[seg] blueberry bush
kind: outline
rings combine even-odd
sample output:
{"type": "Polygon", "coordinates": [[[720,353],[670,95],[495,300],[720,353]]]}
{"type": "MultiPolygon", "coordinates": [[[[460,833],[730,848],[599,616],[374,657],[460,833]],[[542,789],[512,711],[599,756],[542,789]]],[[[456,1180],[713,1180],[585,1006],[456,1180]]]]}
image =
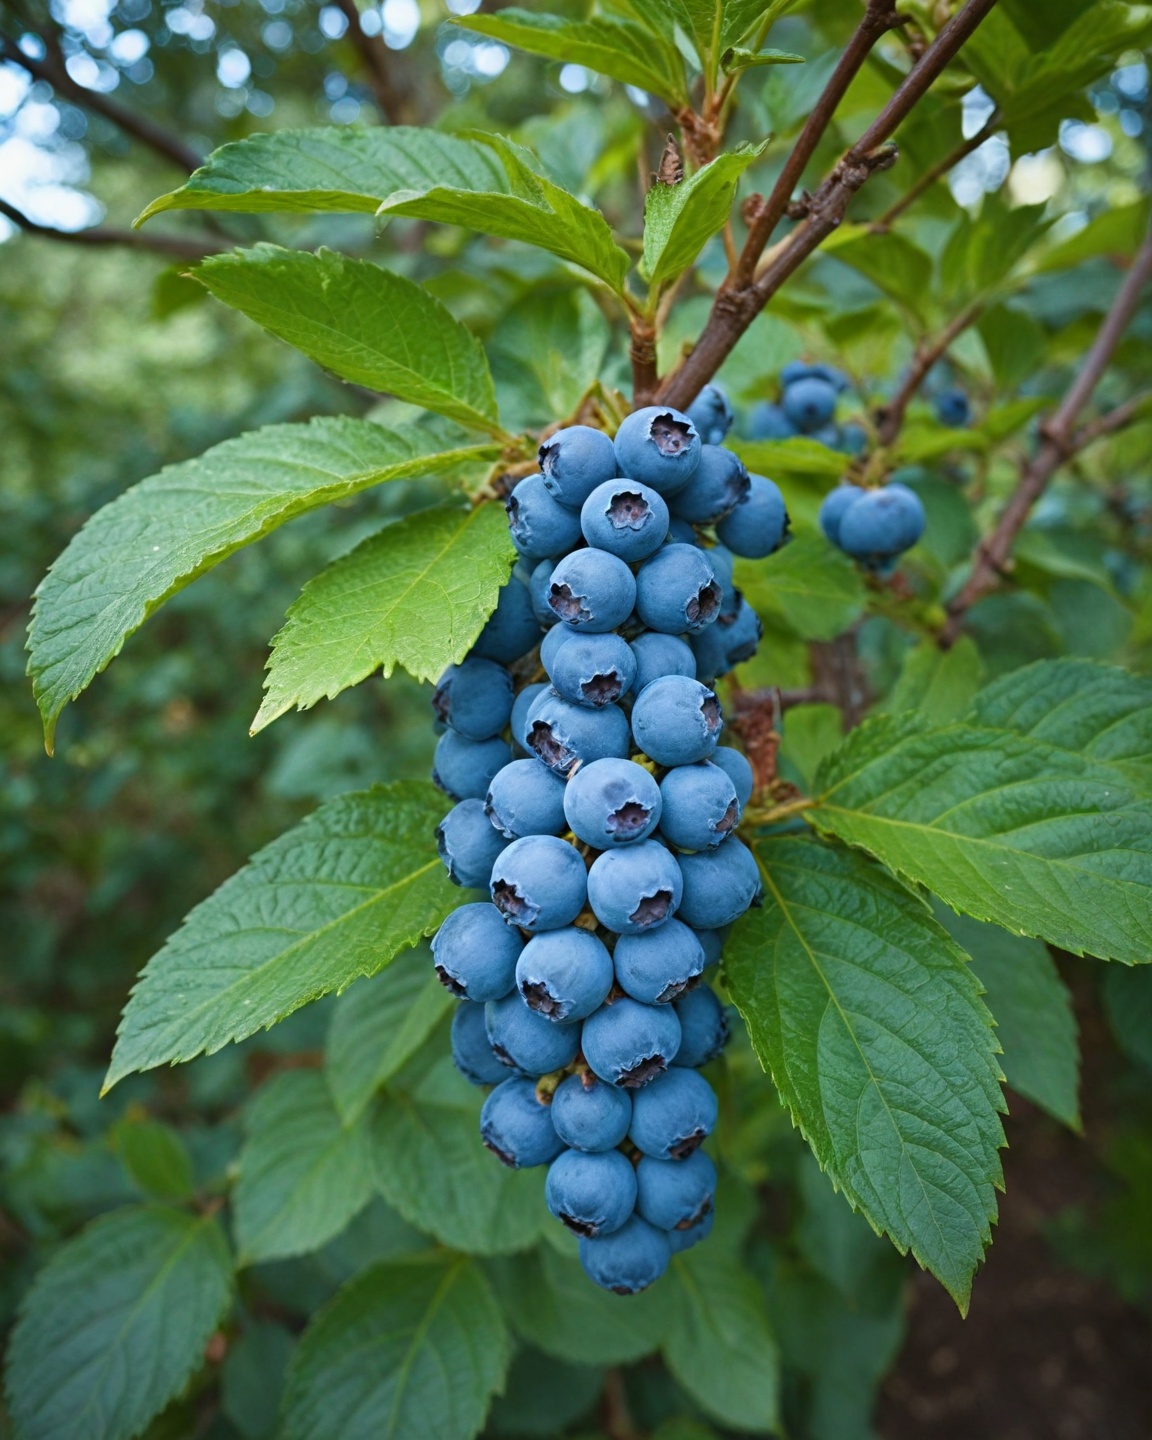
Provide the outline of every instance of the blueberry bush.
{"type": "MultiPolygon", "coordinates": [[[[227,695],[240,642],[290,572],[294,596],[272,641],[252,736],[291,731],[294,712],[359,703],[357,735],[387,752],[386,781],[348,789],[330,755],[342,732],[314,728],[278,798],[323,800],[199,902],[139,973],[84,1121],[33,1086],[4,1131],[5,1209],[26,1244],[11,1301],[4,1421],[19,1440],[561,1436],[703,1440],[736,1432],[856,1440],[901,1337],[906,1274],[917,1264],[965,1311],[998,1214],[1005,1088],[1079,1131],[1079,1050],[1068,975],[1089,975],[1128,1063],[1147,1069],[1152,998],[1152,597],[1147,360],[1152,259],[1143,132],[1152,10],[1118,0],[1061,0],[1042,18],[1026,0],[602,0],[592,9],[453,5],[434,43],[456,103],[439,111],[387,43],[388,13],[324,8],[319,31],[354,48],[385,124],[305,123],[235,135],[205,157],[101,102],[95,111],[190,173],[109,241],[178,259],[156,286],[174,312],[224,306],[239,363],[272,390],[281,341],[296,352],[290,398],[246,414],[203,454],[176,459],[92,510],[38,584],[28,637],[28,670],[50,753],[60,720],[164,605],[182,617],[149,670],[185,649],[227,695]],[[497,55],[524,88],[504,110],[463,91],[497,55]],[[1111,138],[1091,192],[1075,169],[1089,129],[1111,138]],[[236,568],[256,541],[281,549],[274,574],[236,568]],[[182,593],[217,586],[211,624],[182,593]]],[[[78,44],[16,7],[6,63],[82,106],[78,44]]],[[[248,810],[268,809],[241,767],[248,810]]]]}

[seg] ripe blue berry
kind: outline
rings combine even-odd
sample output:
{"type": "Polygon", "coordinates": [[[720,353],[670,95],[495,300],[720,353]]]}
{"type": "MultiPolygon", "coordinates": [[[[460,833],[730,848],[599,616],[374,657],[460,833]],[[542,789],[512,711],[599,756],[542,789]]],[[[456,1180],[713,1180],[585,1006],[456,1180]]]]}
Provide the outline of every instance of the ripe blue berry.
{"type": "Polygon", "coordinates": [[[492,780],[485,802],[485,813],[492,826],[508,840],[534,835],[560,835],[567,827],[564,811],[565,786],[561,779],[534,759],[521,759],[504,766],[492,780]]]}
{"type": "Polygon", "coordinates": [[[628,619],[636,603],[636,581],[624,561],[602,550],[587,548],[569,553],[552,571],[548,588],[548,604],[556,618],[573,629],[593,633],[602,633],[615,629],[628,619]]]}
{"type": "Polygon", "coordinates": [[[809,437],[814,442],[832,450],[840,451],[841,432],[838,425],[833,422],[814,430],[809,437]]]}
{"type": "Polygon", "coordinates": [[[608,757],[626,757],[631,747],[628,718],[617,705],[607,704],[595,709],[564,700],[552,689],[541,694],[530,708],[525,727],[525,746],[546,766],[560,776],[568,777],[577,765],[608,757]]]}
{"type": "Polygon", "coordinates": [[[837,399],[837,388],[824,379],[813,374],[786,384],[782,395],[781,406],[788,420],[804,434],[811,434],[829,423],[834,415],[837,399]]]}
{"type": "Polygon", "coordinates": [[[540,646],[540,662],[551,678],[553,666],[558,650],[576,637],[576,633],[566,626],[554,623],[544,636],[540,646]]]}
{"type": "Polygon", "coordinates": [[[633,683],[633,694],[638,696],[649,683],[666,675],[681,675],[695,679],[696,671],[695,657],[689,644],[677,636],[651,631],[642,634],[630,643],[636,662],[636,674],[633,683]]]}
{"type": "Polygon", "coordinates": [[[485,1008],[486,1033],[494,1053],[508,1067],[530,1076],[538,1076],[565,1068],[574,1061],[579,1046],[580,1028],[578,1024],[555,1023],[527,1006],[516,991],[502,999],[488,1002],[485,1008]]]}
{"type": "Polygon", "coordinates": [[[741,811],[747,806],[752,797],[754,786],[754,777],[751,765],[741,752],[729,746],[717,746],[710,758],[712,763],[724,770],[732,781],[735,788],[741,811]]]}
{"type": "Polygon", "coordinates": [[[671,544],[663,547],[641,566],[635,580],[635,608],[643,624],[652,630],[675,635],[700,629],[715,620],[720,610],[722,590],[706,552],[693,545],[671,544]]]}
{"type": "Polygon", "coordinates": [[[710,987],[702,983],[674,1002],[682,1031],[681,1046],[676,1058],[676,1065],[691,1068],[698,1068],[708,1063],[723,1051],[730,1037],[729,1023],[724,1008],[710,987]]]}
{"type": "Polygon", "coordinates": [[[481,1142],[510,1168],[524,1168],[549,1164],[564,1148],[552,1125],[549,1108],[537,1099],[535,1083],[529,1079],[514,1077],[505,1080],[485,1099],[480,1118],[481,1142]]]}
{"type": "Polygon", "coordinates": [[[715,1207],[706,1213],[698,1222],[685,1230],[674,1230],[666,1232],[672,1254],[683,1253],[707,1238],[711,1233],[715,1220],[715,1207]]]}
{"type": "Polygon", "coordinates": [[[934,408],[938,420],[942,425],[952,428],[964,428],[971,422],[971,407],[967,396],[962,390],[951,388],[940,392],[935,399],[934,408]]]}
{"type": "Polygon", "coordinates": [[[713,568],[717,582],[721,588],[721,603],[717,619],[718,623],[735,618],[740,593],[734,585],[734,573],[735,555],[723,545],[714,545],[707,550],[707,557],[713,568]]]}
{"type": "Polygon", "coordinates": [[[821,505],[818,518],[821,530],[831,543],[838,546],[840,542],[840,527],[847,510],[867,493],[863,488],[845,483],[839,485],[826,495],[821,505]]]}
{"type": "Polygon", "coordinates": [[[520,954],[515,966],[515,981],[526,1006],[554,1022],[569,1022],[584,1019],[603,1003],[612,987],[614,976],[613,961],[603,943],[587,930],[573,926],[545,932],[531,939],[520,954]]]}
{"type": "Polygon", "coordinates": [[[734,923],[761,895],[760,875],[754,857],[738,838],[733,837],[717,849],[679,856],[679,865],[683,878],[683,894],[679,917],[694,928],[715,929],[734,923]]]}
{"type": "Polygon", "coordinates": [[[580,1042],[584,1057],[590,1068],[601,1080],[637,1092],[667,1072],[675,1059],[680,1043],[680,1024],[673,1007],[647,1005],[629,998],[617,998],[612,1004],[603,1006],[584,1021],[580,1042]]]}
{"type": "Polygon", "coordinates": [[[755,406],[749,415],[747,430],[749,439],[758,440],[779,441],[793,438],[798,433],[797,428],[778,405],[765,401],[755,406]]]}
{"type": "Polygon", "coordinates": [[[718,1113],[717,1097],[708,1083],[696,1070],[675,1067],[656,1077],[633,1097],[633,1117],[629,1135],[641,1153],[661,1160],[686,1160],[714,1129],[718,1113]]]}
{"type": "Polygon", "coordinates": [[[564,794],[564,812],[569,826],[578,838],[599,851],[645,839],[654,831],[660,819],[661,803],[659,787],[649,771],[629,760],[608,757],[580,767],[568,782],[564,794]]]}
{"type": "Polygon", "coordinates": [[[632,730],[637,746],[656,763],[667,766],[685,765],[709,758],[715,749],[723,722],[719,703],[714,693],[700,682],[677,674],[654,680],[637,697],[632,713],[632,730]]]}
{"type": "Polygon", "coordinates": [[[661,1160],[646,1156],[642,1157],[635,1172],[637,1195],[635,1204],[637,1212],[651,1224],[665,1231],[688,1231],[713,1210],[717,1177],[714,1163],[701,1149],[684,1160],[661,1160]]]}
{"type": "Polygon", "coordinates": [[[451,1025],[451,1046],[454,1063],[462,1075],[473,1085],[500,1085],[508,1078],[508,1069],[496,1056],[487,1037],[484,1004],[462,1001],[456,1008],[451,1025]]]}
{"type": "Polygon", "coordinates": [[[635,678],[636,665],[635,658],[627,642],[615,633],[602,634],[571,634],[568,641],[553,651],[549,671],[555,690],[566,700],[580,706],[600,708],[617,701],[630,689],[635,678]]]}
{"type": "Polygon", "coordinates": [[[840,426],[840,442],[838,447],[841,452],[851,456],[860,455],[866,448],[868,441],[868,432],[860,423],[849,421],[840,426]]]}
{"type": "Polygon", "coordinates": [[[718,385],[709,384],[704,386],[697,398],[686,412],[696,427],[705,445],[721,445],[733,422],[733,411],[725,393],[718,385]]]}
{"type": "Polygon", "coordinates": [[[525,687],[517,696],[512,709],[510,727],[513,740],[522,751],[527,751],[526,730],[529,713],[532,706],[539,697],[550,688],[546,682],[540,682],[525,687]]]}
{"type": "Polygon", "coordinates": [[[641,840],[636,843],[606,851],[596,859],[587,876],[588,902],[600,923],[618,934],[639,934],[664,924],[677,909],[681,899],[682,883],[679,865],[669,851],[655,840],[641,840]]]}
{"type": "Polygon", "coordinates": [[[511,538],[519,554],[529,561],[536,561],[568,551],[580,540],[579,516],[558,502],[550,492],[540,474],[531,474],[519,481],[505,502],[511,538]]]}
{"type": "Polygon", "coordinates": [[[845,512],[839,527],[839,545],[848,554],[868,564],[881,565],[907,550],[919,540],[925,528],[925,515],[921,501],[914,491],[899,483],[892,483],[881,489],[867,492],[845,512]]]}
{"type": "Polygon", "coordinates": [[[480,1003],[503,998],[515,988],[517,976],[516,966],[524,945],[519,933],[507,925],[498,911],[488,902],[461,905],[446,918],[431,943],[436,972],[442,983],[457,997],[480,1003]]]}
{"type": "Polygon", "coordinates": [[[751,475],[748,495],[717,525],[716,534],[723,544],[736,554],[747,558],[758,559],[772,555],[784,542],[789,532],[789,519],[783,496],[775,483],[759,475],[751,475]]]}
{"type": "Polygon", "coordinates": [[[613,958],[616,979],[621,988],[634,999],[648,1005],[670,1003],[689,990],[704,970],[704,951],[694,932],[676,919],[671,919],[655,931],[637,935],[622,935],[617,941],[613,958]]]}
{"type": "Polygon", "coordinates": [[[762,625],[757,614],[738,592],[734,614],[726,619],[722,617],[717,623],[689,638],[696,661],[697,673],[702,681],[712,681],[755,655],[762,635],[762,625]]]}
{"type": "Polygon", "coordinates": [[[700,538],[692,525],[688,522],[677,517],[670,517],[667,543],[681,543],[701,547],[700,538]]]}
{"type": "Polygon", "coordinates": [[[623,421],[615,438],[615,450],[620,474],[648,485],[663,495],[673,494],[690,480],[699,462],[702,440],[687,414],[666,407],[649,406],[633,412],[623,421]]]}
{"type": "Polygon", "coordinates": [[[584,907],[587,887],[585,866],[580,854],[568,843],[554,836],[534,835],[516,840],[503,851],[493,866],[490,885],[493,902],[509,923],[531,932],[559,929],[572,923],[584,907]]]}
{"type": "Polygon", "coordinates": [[[637,1178],[631,1162],[617,1150],[591,1153],[570,1149],[562,1153],[549,1168],[545,1190],[545,1199],[549,1211],[571,1231],[582,1237],[591,1238],[616,1232],[629,1218],[635,1209],[637,1194],[637,1178]]]}
{"type": "Polygon", "coordinates": [[[499,734],[508,723],[513,705],[513,689],[511,676],[507,669],[488,660],[474,657],[448,668],[440,678],[432,695],[432,706],[437,719],[466,738],[479,741],[489,739],[499,734]]]}
{"type": "Polygon", "coordinates": [[[612,1150],[625,1139],[631,1122],[632,1100],[629,1092],[599,1079],[590,1072],[566,1076],[555,1092],[552,1105],[552,1118],[556,1130],[565,1144],[575,1149],[593,1152],[612,1150]]]}
{"type": "Polygon", "coordinates": [[[499,592],[497,608],[489,618],[471,650],[472,655],[506,665],[511,664],[526,654],[540,641],[540,625],[527,587],[518,580],[512,579],[499,592]]]}
{"type": "Polygon", "coordinates": [[[653,1227],[634,1214],[621,1228],[611,1234],[593,1238],[581,1238],[579,1245],[580,1261],[587,1275],[600,1287],[621,1295],[637,1294],[652,1285],[666,1270],[670,1261],[671,1249],[668,1234],[653,1227]]]}
{"type": "MultiPolygon", "coordinates": [[[[558,619],[548,603],[551,577],[556,564],[552,558],[541,560],[533,569],[528,589],[534,617],[540,628],[549,629],[558,623],[558,619]]],[[[538,629],[536,639],[540,638],[538,629]]]]}
{"type": "Polygon", "coordinates": [[[436,837],[438,852],[453,883],[466,888],[487,888],[492,867],[508,843],[489,823],[483,802],[474,797],[456,804],[436,827],[436,837]]]}
{"type": "Polygon", "coordinates": [[[716,445],[703,445],[700,460],[691,480],[672,497],[670,508],[679,517],[697,525],[713,524],[720,521],[746,499],[750,492],[750,477],[742,461],[731,451],[716,445]]]}
{"type": "Polygon", "coordinates": [[[786,363],[780,371],[779,379],[782,388],[786,388],[799,380],[809,378],[817,373],[817,368],[802,359],[786,363]]]}
{"type": "Polygon", "coordinates": [[[470,740],[449,728],[440,738],[435,749],[432,776],[435,783],[453,799],[483,799],[493,776],[511,759],[510,746],[501,738],[495,737],[480,741],[470,740]]]}
{"type": "Polygon", "coordinates": [[[659,786],[662,799],[661,834],[672,844],[682,850],[695,851],[713,848],[725,840],[740,821],[741,809],[734,785],[725,771],[710,761],[670,769],[659,786]]]}
{"type": "Polygon", "coordinates": [[[606,551],[629,563],[645,559],[663,544],[668,532],[669,508],[659,493],[638,481],[623,478],[598,487],[583,504],[580,517],[582,532],[589,545],[606,551]]]}
{"type": "Polygon", "coordinates": [[[614,478],[618,474],[616,455],[612,442],[605,433],[588,426],[577,425],[558,430],[540,445],[538,455],[543,482],[556,500],[569,509],[578,512],[590,493],[599,485],[614,478]]]}

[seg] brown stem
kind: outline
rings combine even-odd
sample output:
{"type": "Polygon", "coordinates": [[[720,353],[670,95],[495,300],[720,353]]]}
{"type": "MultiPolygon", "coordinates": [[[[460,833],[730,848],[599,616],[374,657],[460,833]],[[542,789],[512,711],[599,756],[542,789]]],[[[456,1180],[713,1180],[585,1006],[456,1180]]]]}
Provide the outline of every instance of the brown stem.
{"type": "Polygon", "coordinates": [[[891,147],[881,149],[978,27],[997,0],[967,0],[963,7],[944,25],[857,143],[843,156],[812,198],[803,203],[808,216],[781,242],[751,284],[725,283],[717,294],[702,336],[682,366],[664,381],[658,400],[685,410],[689,406],[780,286],[840,223],[854,194],[874,173],[895,163],[896,153],[891,147]]]}
{"type": "Polygon", "coordinates": [[[927,171],[881,216],[873,222],[871,227],[874,231],[881,232],[889,229],[894,221],[924,193],[994,134],[1000,123],[999,112],[994,112],[980,129],[927,171]]]}
{"type": "Polygon", "coordinates": [[[605,1433],[612,1440],[641,1440],[642,1432],[638,1429],[632,1416],[625,1389],[623,1372],[614,1366],[605,1372],[602,1396],[602,1420],[605,1433]]]}
{"type": "Polygon", "coordinates": [[[1152,391],[1144,391],[1079,429],[1076,433],[1074,441],[1075,449],[1078,453],[1096,440],[1121,430],[1146,413],[1152,413],[1152,391]]]}
{"type": "Polygon", "coordinates": [[[401,124],[407,116],[408,102],[407,88],[400,83],[395,72],[393,55],[380,35],[370,36],[361,27],[361,15],[356,0],[333,0],[348,21],[348,37],[360,60],[376,104],[382,116],[392,125],[401,124]]]}
{"type": "Polygon", "coordinates": [[[1091,397],[1137,307],[1142,288],[1152,275],[1152,234],[1151,230],[1127,273],[1079,371],[1053,416],[1041,427],[1042,440],[1032,460],[1022,467],[1021,475],[991,534],[978,546],[971,576],[948,606],[948,619],[939,636],[939,644],[946,649],[957,640],[969,609],[995,586],[1008,570],[1015,539],[1054,473],[1089,441],[1129,420],[1137,405],[1133,400],[1119,410],[1129,412],[1113,423],[1115,411],[1077,432],[1075,427],[1079,413],[1091,397]]]}
{"type": "Polygon", "coordinates": [[[943,356],[959,336],[977,320],[983,309],[983,302],[974,302],[956,315],[936,338],[922,342],[917,348],[908,370],[891,400],[877,414],[877,439],[881,445],[888,446],[894,442],[902,429],[908,407],[932,368],[943,356]]]}
{"type": "Polygon", "coordinates": [[[0,213],[26,233],[67,243],[91,246],[119,246],[166,256],[179,260],[198,261],[222,249],[220,244],[177,235],[148,233],[111,227],[97,227],[71,232],[39,224],[5,201],[0,200],[0,213]]]}
{"type": "Polygon", "coordinates": [[[655,325],[636,314],[631,319],[631,336],[630,355],[632,368],[633,388],[632,404],[635,409],[650,403],[658,384],[656,330],[655,325]]]}

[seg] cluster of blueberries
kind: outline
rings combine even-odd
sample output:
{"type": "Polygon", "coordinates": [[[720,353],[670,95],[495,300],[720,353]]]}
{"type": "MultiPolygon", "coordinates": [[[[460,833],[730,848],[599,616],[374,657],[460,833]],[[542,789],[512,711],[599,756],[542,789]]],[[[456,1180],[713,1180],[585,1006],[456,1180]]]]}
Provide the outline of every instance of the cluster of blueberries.
{"type": "Polygon", "coordinates": [[[723,716],[710,682],[757,648],[759,622],[731,583],[733,556],[766,557],[787,538],[787,517],[779,490],[714,442],[726,434],[725,407],[706,394],[690,414],[653,406],[630,414],[614,439],[586,425],[559,429],[539,447],[539,473],[522,478],[506,501],[511,533],[521,559],[470,656],[442,676],[432,701],[440,727],[433,778],[457,802],[437,829],[440,853],[455,883],[489,890],[490,901],[463,904],[446,919],[432,943],[436,973],[461,1001],[451,1025],[454,1061],[470,1082],[493,1087],[481,1109],[481,1140],[511,1167],[548,1165],[546,1200],[551,1213],[578,1236],[582,1265],[595,1283],[621,1294],[638,1293],[662,1275],[672,1255],[706,1237],[712,1225],[716,1167],[699,1146],[716,1123],[717,1098],[699,1069],[720,1053],[729,1035],[724,1008],[701,975],[719,960],[725,931],[761,895],[757,864],[733,832],[753,792],[752,769],[739,750],[718,744],[723,716]],[[536,646],[547,681],[535,682],[536,646]]]}
{"type": "Polygon", "coordinates": [[[832,366],[795,361],[785,365],[780,374],[781,396],[779,402],[764,401],[755,406],[748,415],[747,434],[753,440],[784,440],[799,436],[805,436],[834,450],[857,455],[866,445],[866,431],[856,422],[836,423],[835,414],[839,396],[850,386],[847,377],[832,366]]]}
{"type": "Polygon", "coordinates": [[[825,497],[819,512],[819,523],[826,539],[874,573],[887,574],[893,569],[900,555],[917,543],[924,531],[926,518],[922,502],[914,490],[899,482],[891,482],[880,488],[867,489],[850,483],[841,483],[825,497]]]}

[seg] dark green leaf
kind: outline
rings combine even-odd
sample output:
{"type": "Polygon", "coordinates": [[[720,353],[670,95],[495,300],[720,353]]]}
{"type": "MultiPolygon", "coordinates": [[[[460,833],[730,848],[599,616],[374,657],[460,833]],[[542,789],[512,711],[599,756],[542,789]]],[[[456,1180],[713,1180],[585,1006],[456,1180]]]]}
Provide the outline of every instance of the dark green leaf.
{"type": "Polygon", "coordinates": [[[275,1433],[284,1377],[295,1343],[293,1336],[284,1326],[268,1321],[256,1321],[229,1345],[221,1373],[221,1410],[247,1440],[266,1440],[275,1433]]]}
{"type": "Polygon", "coordinates": [[[888,700],[887,707],[894,711],[912,710],[934,724],[948,723],[966,713],[980,685],[984,666],[978,650],[971,638],[964,636],[950,650],[942,650],[930,640],[923,640],[906,653],[900,676],[888,700]]]}
{"type": "Polygon", "coordinates": [[[1042,273],[1071,268],[1098,256],[1131,256],[1136,252],[1147,233],[1150,205],[1146,197],[1127,205],[1110,205],[1069,238],[1052,246],[1038,260],[1036,268],[1042,273]]]}
{"type": "Polygon", "coordinates": [[[807,640],[829,640],[844,630],[859,614],[864,602],[864,588],[857,569],[845,556],[812,533],[798,533],[791,542],[764,561],[738,561],[735,581],[755,610],[765,616],[778,615],[794,633],[807,640]]]}
{"type": "Polygon", "coordinates": [[[691,266],[708,240],[722,228],[729,216],[738,181],[745,170],[760,157],[769,142],[765,141],[758,146],[747,145],[717,158],[677,184],[667,184],[657,179],[648,190],[645,207],[644,246],[641,273],[653,288],[665,285],[691,266]]]}
{"type": "Polygon", "coordinates": [[[148,1198],[163,1200],[187,1200],[193,1193],[193,1177],[191,1160],[178,1133],[169,1126],[158,1122],[126,1118],[113,1128],[112,1137],[116,1150],[133,1181],[148,1198]]]}
{"type": "Polygon", "coordinates": [[[1102,990],[1106,1013],[1114,1035],[1122,1051],[1133,1061],[1152,1071],[1152,967],[1146,965],[1128,970],[1112,967],[1103,975],[1102,990]]]}
{"type": "Polygon", "coordinates": [[[805,436],[783,441],[733,441],[732,447],[741,457],[750,471],[771,477],[780,473],[840,479],[844,474],[849,464],[846,456],[805,436]]]}
{"type": "Polygon", "coordinates": [[[571,287],[561,290],[533,290],[503,316],[488,345],[502,415],[511,428],[538,428],[575,413],[587,392],[600,377],[611,341],[611,330],[599,306],[584,287],[571,287]]]}
{"type": "Polygon", "coordinates": [[[924,320],[933,289],[933,261],[931,256],[898,231],[875,234],[865,225],[844,225],[825,243],[824,252],[863,274],[884,293],[902,305],[914,316],[924,320]]]}

